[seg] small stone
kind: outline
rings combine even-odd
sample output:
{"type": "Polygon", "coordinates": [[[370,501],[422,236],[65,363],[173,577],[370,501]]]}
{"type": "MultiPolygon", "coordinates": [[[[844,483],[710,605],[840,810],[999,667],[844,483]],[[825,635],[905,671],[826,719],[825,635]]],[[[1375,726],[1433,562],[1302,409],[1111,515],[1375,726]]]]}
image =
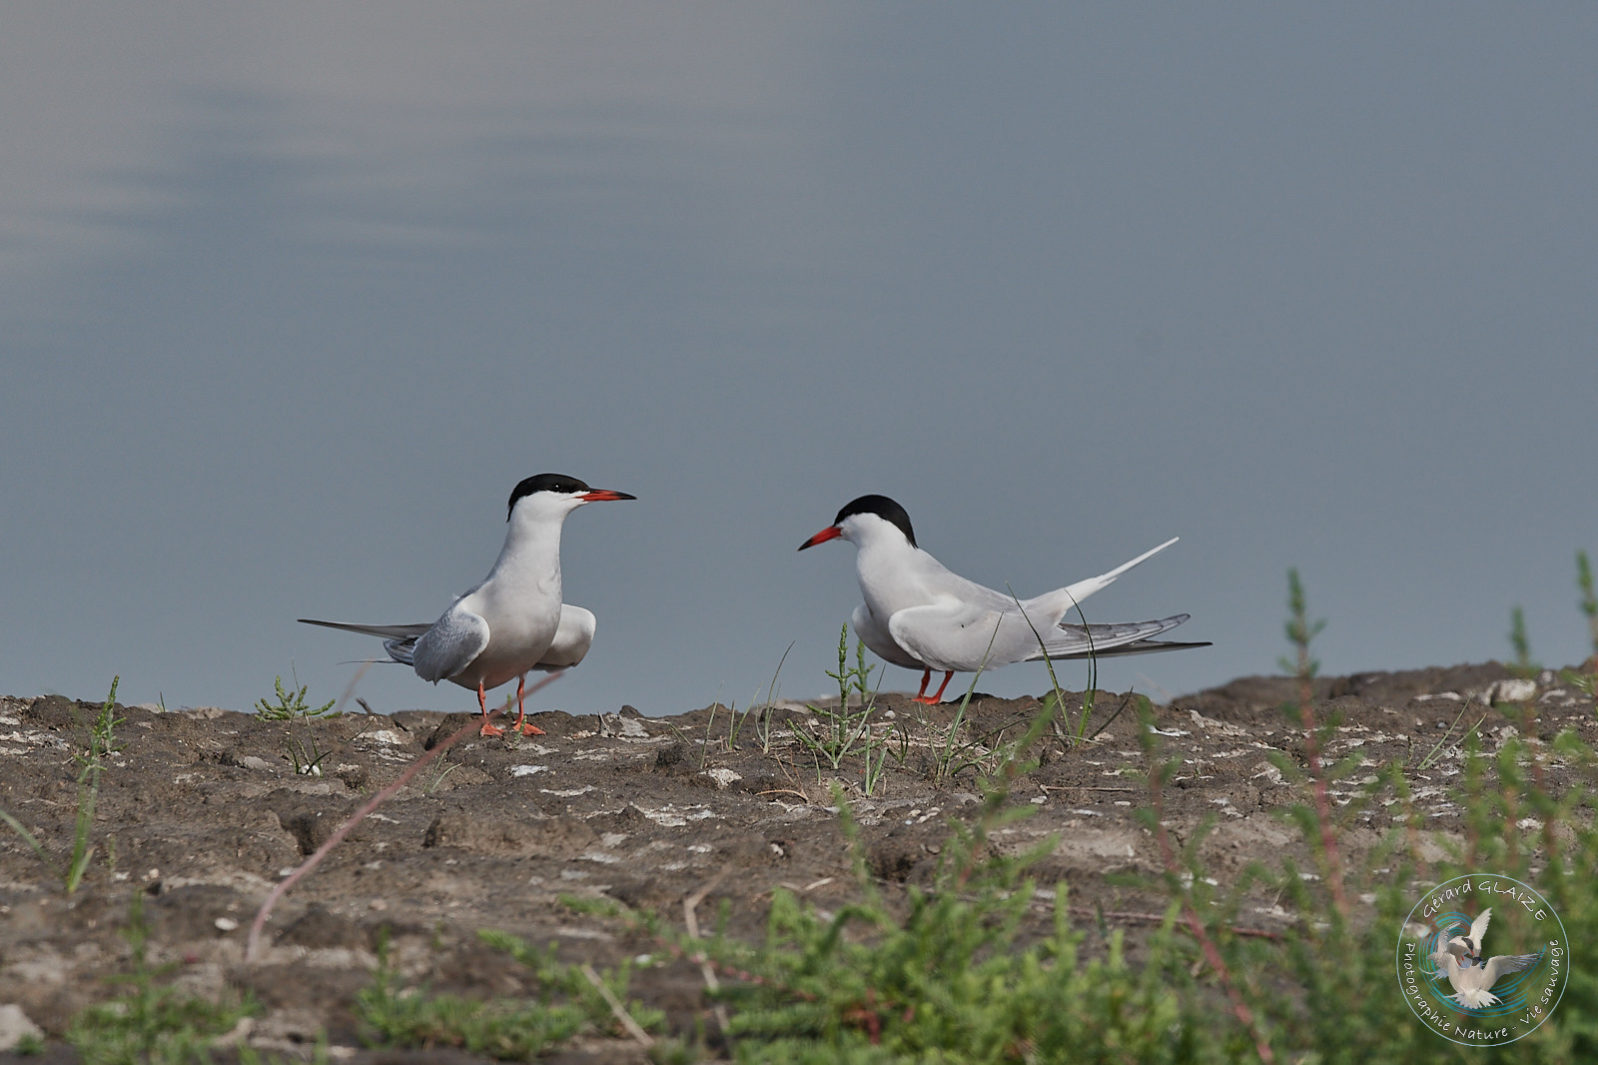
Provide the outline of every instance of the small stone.
{"type": "Polygon", "coordinates": [[[8,1003],[0,1006],[0,1053],[14,1050],[25,1040],[38,1040],[43,1038],[43,1031],[29,1019],[20,1006],[8,1003]]]}
{"type": "Polygon", "coordinates": [[[1488,688],[1485,701],[1490,705],[1498,703],[1521,703],[1535,698],[1538,686],[1534,680],[1519,678],[1510,678],[1497,681],[1488,688]]]}
{"type": "Polygon", "coordinates": [[[215,919],[214,923],[215,927],[224,933],[236,930],[239,926],[239,922],[232,918],[224,916],[215,919]]]}

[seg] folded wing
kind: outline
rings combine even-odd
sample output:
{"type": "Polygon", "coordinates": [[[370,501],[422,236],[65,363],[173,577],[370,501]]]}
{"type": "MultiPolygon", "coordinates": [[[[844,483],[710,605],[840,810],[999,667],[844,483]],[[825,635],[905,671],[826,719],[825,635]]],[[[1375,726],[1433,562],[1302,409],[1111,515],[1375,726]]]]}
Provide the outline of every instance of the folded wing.
{"type": "Polygon", "coordinates": [[[399,654],[408,650],[411,663],[420,679],[434,682],[451,678],[465,670],[488,646],[490,639],[489,624],[480,615],[457,604],[450,609],[407,647],[404,640],[385,641],[385,648],[400,661],[399,654]]]}

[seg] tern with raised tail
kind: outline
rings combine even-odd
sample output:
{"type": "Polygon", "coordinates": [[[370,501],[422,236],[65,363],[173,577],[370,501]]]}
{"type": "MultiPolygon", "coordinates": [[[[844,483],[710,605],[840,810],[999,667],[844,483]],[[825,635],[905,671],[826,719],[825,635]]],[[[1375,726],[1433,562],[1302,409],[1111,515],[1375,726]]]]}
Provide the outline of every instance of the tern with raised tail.
{"type": "Polygon", "coordinates": [[[1064,619],[1073,608],[1129,570],[1178,541],[1172,539],[1103,574],[1026,600],[982,586],[950,571],[917,544],[907,511],[893,499],[880,495],[864,495],[843,506],[831,524],[800,545],[801,550],[838,538],[856,545],[858,578],[864,602],[854,610],[850,621],[860,641],[888,663],[923,672],[915,702],[937,704],[955,672],[976,672],[1028,660],[1135,654],[1208,646],[1208,642],[1173,642],[1152,639],[1189,619],[1188,613],[1144,622],[1105,624],[1067,624],[1064,619]],[[936,694],[925,694],[933,671],[945,673],[936,694]]]}
{"type": "Polygon", "coordinates": [[[636,499],[628,493],[593,488],[575,477],[546,473],[522,479],[510,495],[507,516],[509,528],[499,556],[485,579],[455,600],[433,624],[367,625],[300,618],[301,622],[379,637],[392,660],[412,667],[421,679],[436,683],[442,679],[476,691],[483,719],[481,735],[500,735],[506,730],[489,723],[485,692],[516,679],[518,714],[511,730],[532,736],[543,731],[525,720],[523,697],[526,672],[566,669],[582,661],[592,642],[597,621],[591,611],[562,603],[560,540],[564,521],[572,511],[590,502],[636,499]]]}

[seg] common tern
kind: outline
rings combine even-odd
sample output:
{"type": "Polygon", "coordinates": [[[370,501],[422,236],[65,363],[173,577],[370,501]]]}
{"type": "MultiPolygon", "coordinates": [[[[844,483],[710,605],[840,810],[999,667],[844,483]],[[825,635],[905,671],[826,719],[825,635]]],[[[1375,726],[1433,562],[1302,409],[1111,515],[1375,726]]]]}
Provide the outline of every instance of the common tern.
{"type": "Polygon", "coordinates": [[[365,625],[300,618],[301,622],[379,637],[392,660],[412,667],[421,679],[435,683],[443,679],[476,691],[483,720],[481,735],[499,735],[505,730],[489,723],[485,692],[517,678],[518,716],[511,730],[530,735],[543,731],[526,721],[523,696],[526,673],[532,670],[550,671],[577,665],[587,653],[595,631],[595,616],[584,608],[563,604],[559,543],[564,522],[570,512],[590,502],[636,499],[624,492],[593,488],[575,477],[546,473],[522,479],[510,495],[507,516],[509,528],[499,556],[485,579],[454,601],[438,620],[430,624],[365,625]]]}
{"type": "Polygon", "coordinates": [[[1174,538],[1108,572],[1023,601],[975,583],[950,571],[917,544],[907,511],[893,499],[875,494],[858,497],[838,511],[833,523],[801,544],[799,551],[838,538],[857,547],[857,573],[864,602],[853,611],[851,622],[860,640],[877,655],[893,665],[923,671],[915,702],[938,703],[954,672],[973,672],[1027,660],[1130,654],[1209,646],[1208,642],[1182,643],[1151,639],[1189,619],[1188,613],[1146,622],[1080,625],[1064,623],[1065,615],[1087,597],[1110,584],[1122,574],[1178,541],[1174,538]],[[940,689],[930,697],[925,692],[934,669],[945,673],[940,689]]]}
{"type": "MultiPolygon", "coordinates": [[[[1450,935],[1444,948],[1435,951],[1431,956],[1437,967],[1436,979],[1446,977],[1456,993],[1452,997],[1462,1006],[1478,1009],[1498,1004],[1500,998],[1490,990],[1504,976],[1531,968],[1541,960],[1542,954],[1500,955],[1483,960],[1481,956],[1481,945],[1492,913],[1489,907],[1483,910],[1472,923],[1466,936],[1450,935]]],[[[1463,924],[1448,931],[1464,930],[1463,924]]]]}

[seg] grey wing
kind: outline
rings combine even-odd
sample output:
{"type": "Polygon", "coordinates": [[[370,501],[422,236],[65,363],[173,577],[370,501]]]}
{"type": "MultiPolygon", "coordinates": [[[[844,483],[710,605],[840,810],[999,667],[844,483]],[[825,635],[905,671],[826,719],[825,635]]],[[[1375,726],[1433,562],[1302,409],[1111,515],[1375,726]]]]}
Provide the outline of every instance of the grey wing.
{"type": "Polygon", "coordinates": [[[933,603],[899,610],[889,617],[887,627],[893,642],[924,668],[968,672],[1016,661],[1020,656],[1012,653],[1013,634],[1000,632],[1007,617],[1003,612],[945,597],[933,603]]]}
{"type": "Polygon", "coordinates": [[[1487,963],[1484,970],[1483,987],[1490,988],[1503,976],[1531,968],[1541,960],[1542,954],[1510,955],[1493,956],[1487,963]]]}
{"type": "Polygon", "coordinates": [[[412,664],[421,679],[434,682],[451,678],[463,671],[488,645],[490,636],[488,623],[480,616],[458,605],[453,606],[418,638],[410,648],[412,664]]]}
{"type": "Polygon", "coordinates": [[[556,634],[550,647],[541,658],[535,668],[546,671],[574,667],[583,660],[591,646],[597,623],[593,613],[583,608],[563,603],[556,634]]]}
{"type": "Polygon", "coordinates": [[[1046,654],[1053,659],[1078,657],[1122,655],[1207,646],[1209,642],[1185,642],[1157,641],[1150,639],[1189,620],[1190,614],[1179,614],[1167,618],[1141,622],[1079,625],[1060,623],[1054,633],[1045,638],[1045,645],[1027,656],[1029,660],[1041,659],[1046,654]]]}

